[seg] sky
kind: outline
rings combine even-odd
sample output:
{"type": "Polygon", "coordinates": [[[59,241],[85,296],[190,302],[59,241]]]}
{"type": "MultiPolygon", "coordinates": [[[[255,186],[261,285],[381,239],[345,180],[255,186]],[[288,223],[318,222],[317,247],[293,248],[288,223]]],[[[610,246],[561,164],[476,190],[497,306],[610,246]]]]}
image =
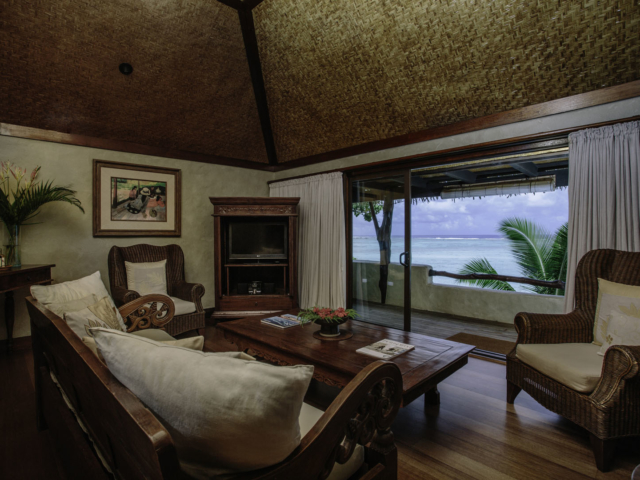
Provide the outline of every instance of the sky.
{"type": "MultiPolygon", "coordinates": [[[[429,235],[496,235],[499,222],[506,218],[517,216],[534,221],[551,232],[557,230],[568,218],[568,188],[551,192],[519,195],[509,197],[501,196],[490,196],[479,199],[470,198],[451,200],[437,200],[412,205],[412,236],[429,235]]],[[[392,226],[392,236],[404,236],[404,203],[395,204],[392,226]]],[[[375,235],[373,222],[366,222],[361,216],[353,218],[353,236],[375,235]]]]}

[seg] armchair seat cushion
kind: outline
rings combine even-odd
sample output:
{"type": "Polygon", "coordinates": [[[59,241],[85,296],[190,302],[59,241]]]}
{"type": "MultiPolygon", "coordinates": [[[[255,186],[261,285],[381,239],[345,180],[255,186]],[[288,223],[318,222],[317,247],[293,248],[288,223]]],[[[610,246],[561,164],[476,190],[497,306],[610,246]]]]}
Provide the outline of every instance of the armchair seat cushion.
{"type": "Polygon", "coordinates": [[[598,355],[600,346],[590,343],[562,343],[558,344],[518,344],[515,356],[522,362],[571,389],[581,393],[591,393],[595,388],[601,376],[604,357],[598,355]]]}
{"type": "Polygon", "coordinates": [[[190,314],[196,312],[196,305],[192,302],[186,301],[176,297],[168,297],[174,302],[175,310],[175,316],[190,314]]]}
{"type": "MultiPolygon", "coordinates": [[[[327,480],[348,480],[353,474],[357,472],[364,462],[364,447],[358,444],[355,449],[351,457],[346,463],[341,465],[336,462],[327,480]]],[[[321,417],[324,412],[308,404],[303,402],[299,418],[299,421],[301,437],[304,437],[313,427],[321,417]]]]}

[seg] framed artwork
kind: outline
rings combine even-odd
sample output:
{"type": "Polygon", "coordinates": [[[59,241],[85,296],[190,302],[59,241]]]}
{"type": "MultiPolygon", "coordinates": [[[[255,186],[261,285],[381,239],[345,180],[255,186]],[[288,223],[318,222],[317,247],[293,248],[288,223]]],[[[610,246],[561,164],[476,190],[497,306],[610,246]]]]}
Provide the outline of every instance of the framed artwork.
{"type": "Polygon", "coordinates": [[[93,161],[93,236],[181,236],[181,171],[177,169],[153,167],[144,165],[136,165],[98,160],[93,161]]]}

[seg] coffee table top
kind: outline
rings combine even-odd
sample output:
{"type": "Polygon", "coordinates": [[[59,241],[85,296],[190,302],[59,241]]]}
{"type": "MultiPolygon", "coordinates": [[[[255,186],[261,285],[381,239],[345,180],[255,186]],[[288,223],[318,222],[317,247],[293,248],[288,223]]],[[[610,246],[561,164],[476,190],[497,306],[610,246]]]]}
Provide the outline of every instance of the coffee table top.
{"type": "MultiPolygon", "coordinates": [[[[315,378],[330,385],[343,387],[365,367],[378,359],[355,352],[360,348],[384,339],[388,339],[413,345],[415,349],[391,360],[398,365],[403,377],[403,391],[406,403],[424,392],[427,387],[432,387],[466,363],[468,354],[473,350],[473,346],[353,320],[347,322],[339,327],[353,332],[353,338],[341,341],[325,341],[314,338],[312,334],[320,326],[312,325],[282,329],[262,324],[260,320],[277,314],[249,317],[216,325],[224,334],[225,338],[243,349],[251,349],[257,355],[268,360],[282,365],[311,364],[316,367],[315,378]]],[[[285,313],[297,314],[298,310],[293,310],[285,313]]]]}

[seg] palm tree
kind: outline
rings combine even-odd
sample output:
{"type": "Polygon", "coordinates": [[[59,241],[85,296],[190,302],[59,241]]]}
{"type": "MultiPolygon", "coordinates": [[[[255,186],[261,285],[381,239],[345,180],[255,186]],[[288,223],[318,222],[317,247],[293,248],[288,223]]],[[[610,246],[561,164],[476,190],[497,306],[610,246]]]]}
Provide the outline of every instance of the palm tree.
{"type": "MultiPolygon", "coordinates": [[[[514,217],[502,221],[498,230],[509,240],[511,249],[523,277],[548,281],[562,280],[566,282],[567,266],[567,241],[568,223],[563,224],[556,232],[552,234],[542,227],[528,220],[514,217]]],[[[460,270],[459,274],[471,274],[475,273],[490,274],[498,274],[486,258],[471,260],[460,270]]],[[[457,280],[458,283],[464,283],[483,288],[490,288],[498,290],[516,291],[508,282],[484,279],[471,279],[467,280],[457,280]]],[[[539,294],[564,295],[563,290],[556,288],[525,285],[526,289],[539,294]]]]}

